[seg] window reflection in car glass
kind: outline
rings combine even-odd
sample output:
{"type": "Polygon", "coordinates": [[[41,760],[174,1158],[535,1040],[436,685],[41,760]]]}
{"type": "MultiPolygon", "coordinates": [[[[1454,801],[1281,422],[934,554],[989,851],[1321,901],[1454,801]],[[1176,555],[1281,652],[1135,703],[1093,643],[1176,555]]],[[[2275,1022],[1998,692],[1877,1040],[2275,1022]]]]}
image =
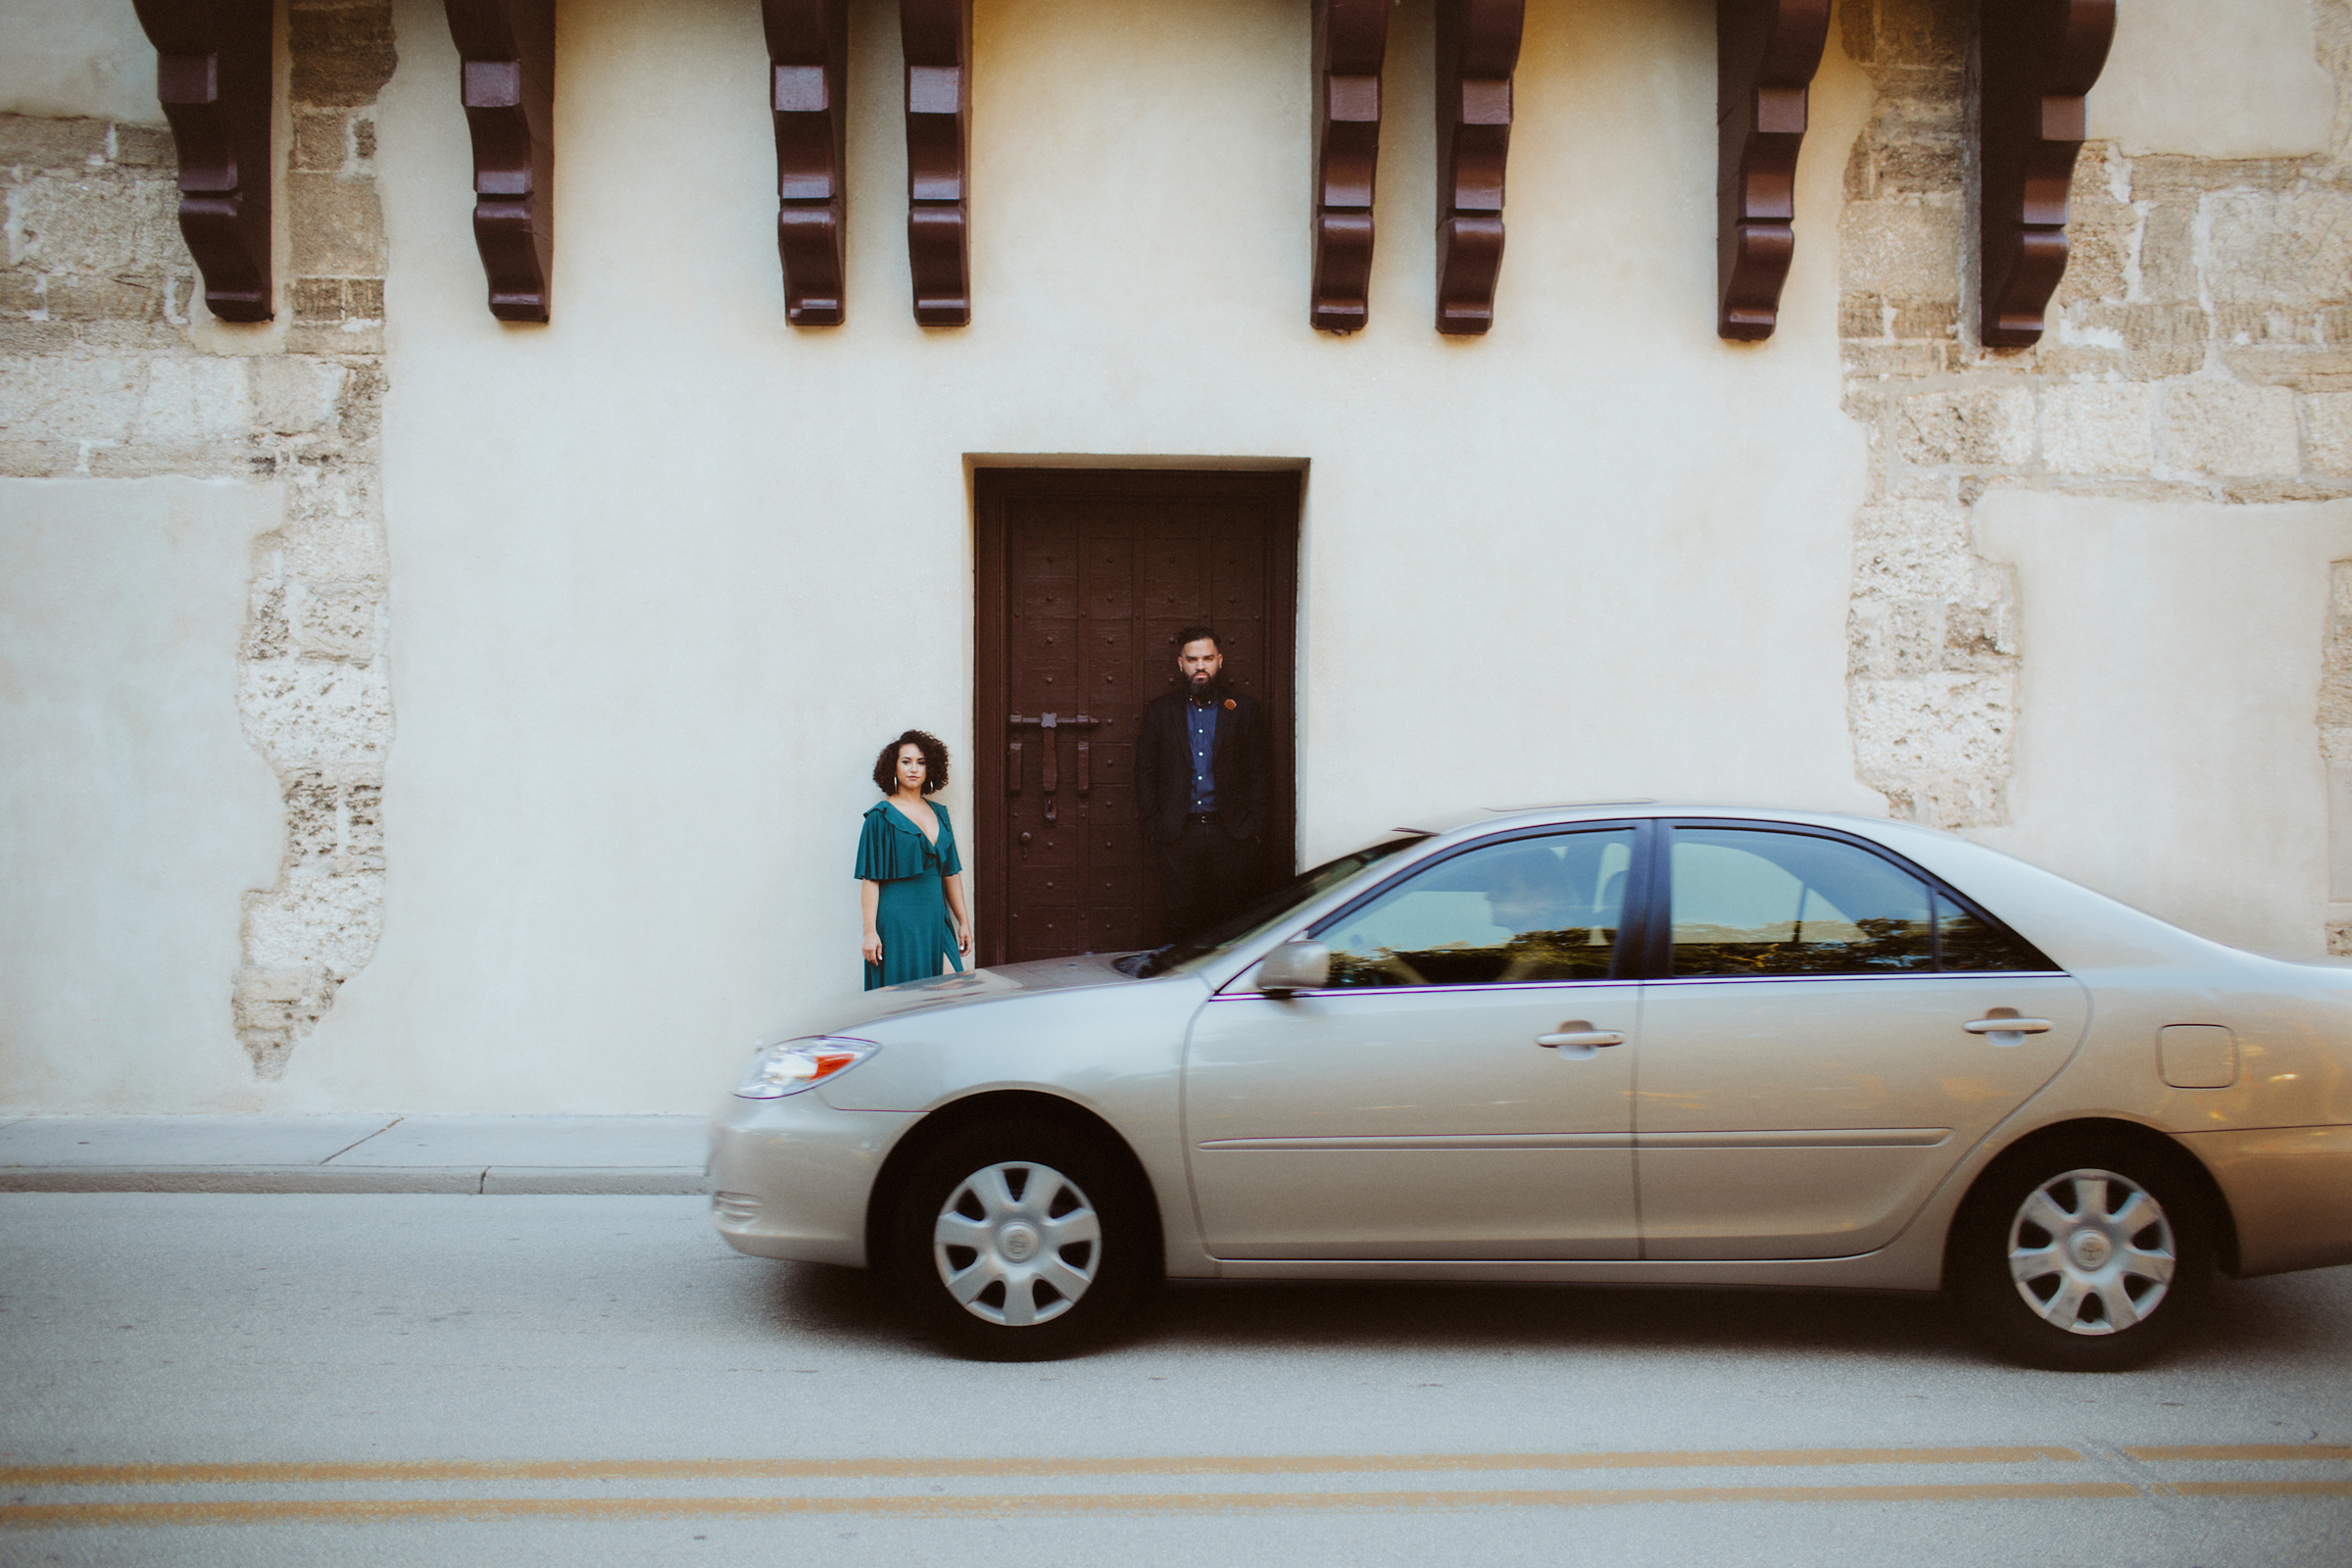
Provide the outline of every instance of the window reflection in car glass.
{"type": "Polygon", "coordinates": [[[1678,828],[1674,835],[1671,875],[1673,968],[1674,975],[1805,975],[1899,972],[1934,968],[1929,888],[1875,855],[1837,841],[1798,834],[1729,829],[1678,828]]]}
{"type": "Polygon", "coordinates": [[[1936,901],[1938,966],[1945,971],[2005,972],[2050,971],[2055,967],[2048,958],[2029,944],[1938,893],[1936,901]]]}
{"type": "Polygon", "coordinates": [[[1320,935],[1331,951],[1330,986],[1339,987],[1451,986],[1605,979],[1612,973],[1634,838],[1632,830],[1599,830],[1516,840],[1464,853],[1420,873],[1338,921],[1320,935]]]}

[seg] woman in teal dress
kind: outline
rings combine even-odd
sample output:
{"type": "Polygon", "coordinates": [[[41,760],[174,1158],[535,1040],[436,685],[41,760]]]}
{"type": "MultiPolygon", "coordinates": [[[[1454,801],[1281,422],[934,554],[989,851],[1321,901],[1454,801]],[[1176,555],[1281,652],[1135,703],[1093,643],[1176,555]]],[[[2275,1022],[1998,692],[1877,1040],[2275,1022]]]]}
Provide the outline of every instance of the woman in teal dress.
{"type": "Polygon", "coordinates": [[[864,988],[869,989],[941,974],[943,958],[960,971],[971,941],[957,852],[948,813],[929,799],[948,782],[949,760],[946,746],[926,731],[908,730],[882,750],[871,775],[886,797],[866,811],[857,858],[863,919],[864,988]]]}

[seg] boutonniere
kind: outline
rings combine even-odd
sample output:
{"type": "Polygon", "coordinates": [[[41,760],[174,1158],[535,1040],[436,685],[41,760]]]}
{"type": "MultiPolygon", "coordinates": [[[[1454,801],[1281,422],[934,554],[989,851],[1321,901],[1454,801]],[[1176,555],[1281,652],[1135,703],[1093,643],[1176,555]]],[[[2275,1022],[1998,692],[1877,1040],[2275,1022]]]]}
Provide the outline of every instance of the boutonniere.
{"type": "Polygon", "coordinates": [[[1223,706],[1228,710],[1237,709],[1237,703],[1235,699],[1229,698],[1224,701],[1223,706]]]}

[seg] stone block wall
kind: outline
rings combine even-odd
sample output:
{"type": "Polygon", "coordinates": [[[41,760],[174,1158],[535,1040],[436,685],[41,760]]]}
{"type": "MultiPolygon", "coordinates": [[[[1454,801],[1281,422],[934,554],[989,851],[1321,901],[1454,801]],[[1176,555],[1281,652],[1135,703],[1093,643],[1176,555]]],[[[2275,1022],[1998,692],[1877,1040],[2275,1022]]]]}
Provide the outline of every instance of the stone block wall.
{"type": "MultiPolygon", "coordinates": [[[[2334,562],[2330,575],[2330,611],[2323,677],[2320,720],[2323,755],[2328,762],[2331,831],[2329,878],[2329,902],[2338,906],[2352,904],[2352,561],[2334,562]]],[[[2352,956],[2352,920],[2331,919],[2327,934],[2329,953],[2352,956]]]]}
{"type": "Polygon", "coordinates": [[[1970,273],[1974,192],[1968,132],[1974,6],[1951,0],[1843,0],[1839,42],[1872,78],[1877,102],[1846,168],[1839,269],[1846,408],[1869,437],[1869,501],[1857,517],[1848,632],[1849,719],[1860,778],[1886,796],[1894,814],[1952,828],[2003,823],[2017,713],[2017,588],[2008,571],[1972,551],[1968,510],[1990,487],[2015,486],[2086,495],[2245,503],[2334,499],[2352,494],[2352,3],[2318,0],[2321,60],[2343,87],[2328,153],[2268,161],[2128,155],[2111,144],[2085,146],[2073,183],[2070,263],[2041,344],[2027,350],[1986,350],[1977,343],[1970,273]]]}
{"type": "Polygon", "coordinates": [[[247,737],[276,770],[285,809],[285,849],[276,882],[244,898],[241,968],[223,980],[236,1030],[259,1077],[278,1077],[290,1051],[332,1006],[337,988],[371,957],[381,924],[384,865],[380,776],[393,722],[384,641],[386,556],[380,493],[385,240],[375,186],[373,100],[395,65],[387,0],[294,0],[288,11],[288,157],[279,187],[281,279],[276,322],[237,327],[210,319],[176,220],[176,158],[168,126],[0,115],[0,179],[6,183],[5,268],[0,270],[0,475],[92,481],[172,473],[280,487],[284,524],[254,542],[237,700],[247,737]]]}

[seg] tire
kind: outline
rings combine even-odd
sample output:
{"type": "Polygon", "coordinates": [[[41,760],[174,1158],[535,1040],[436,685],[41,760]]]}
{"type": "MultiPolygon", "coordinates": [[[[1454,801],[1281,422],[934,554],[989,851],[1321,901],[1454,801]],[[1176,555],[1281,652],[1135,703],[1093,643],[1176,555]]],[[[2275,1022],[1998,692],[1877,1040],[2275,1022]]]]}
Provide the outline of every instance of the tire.
{"type": "Polygon", "coordinates": [[[2170,1161],[2129,1142],[2105,1139],[2056,1144],[1997,1162],[1969,1197],[1953,1229],[1946,1267],[1951,1293],[1973,1328],[1997,1353],[2022,1364],[2051,1370],[2084,1372],[2120,1371],[2139,1365],[2169,1348],[2196,1319],[2209,1298],[2214,1273],[2214,1228],[2201,1191],[2170,1161]]]}
{"type": "Polygon", "coordinates": [[[1160,1268],[1158,1230],[1147,1189],[1129,1159],[1101,1137],[1053,1124],[988,1123],[961,1130],[922,1155],[899,1190],[890,1219],[888,1270],[923,1323],[952,1352],[982,1361],[1061,1359],[1091,1347],[1129,1314],[1160,1268]]]}

